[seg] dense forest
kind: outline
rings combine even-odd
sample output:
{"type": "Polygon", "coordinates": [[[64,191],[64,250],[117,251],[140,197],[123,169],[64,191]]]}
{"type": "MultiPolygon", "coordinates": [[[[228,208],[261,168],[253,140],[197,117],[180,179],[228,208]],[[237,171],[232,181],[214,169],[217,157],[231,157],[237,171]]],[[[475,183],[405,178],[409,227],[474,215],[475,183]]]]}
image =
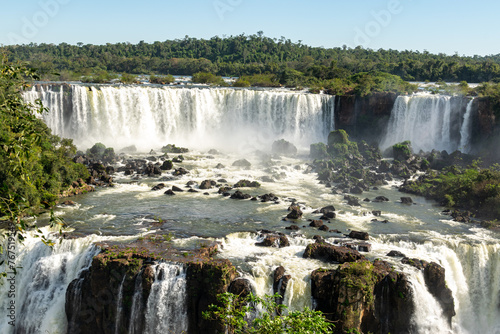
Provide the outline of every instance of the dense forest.
{"type": "Polygon", "coordinates": [[[62,43],[58,45],[50,44],[38,44],[3,46],[0,50],[8,55],[10,61],[27,61],[43,75],[49,75],[56,72],[60,74],[62,79],[70,79],[72,75],[88,75],[102,71],[133,74],[188,75],[200,72],[207,72],[225,76],[236,76],[269,74],[282,75],[286,71],[296,71],[305,76],[321,80],[344,79],[361,72],[383,72],[399,76],[406,81],[414,81],[483,82],[487,81],[500,82],[500,55],[467,57],[456,55],[434,54],[424,51],[371,50],[362,47],[350,48],[345,46],[333,48],[313,47],[305,45],[299,41],[295,43],[284,37],[280,39],[265,37],[261,31],[256,34],[232,36],[223,38],[216,36],[209,39],[198,39],[187,36],[183,39],[169,40],[162,42],[146,43],[142,41],[137,44],[123,43],[100,45],[83,44],[73,45],[62,43]]]}

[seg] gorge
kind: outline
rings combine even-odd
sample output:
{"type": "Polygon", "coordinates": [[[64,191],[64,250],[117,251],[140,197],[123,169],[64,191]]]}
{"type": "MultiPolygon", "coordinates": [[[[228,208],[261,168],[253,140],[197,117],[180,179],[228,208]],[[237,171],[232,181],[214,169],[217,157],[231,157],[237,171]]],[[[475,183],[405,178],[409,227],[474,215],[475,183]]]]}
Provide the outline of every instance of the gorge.
{"type": "MultiPolygon", "coordinates": [[[[432,202],[417,196],[412,197],[414,204],[404,204],[395,187],[402,182],[396,178],[362,193],[369,200],[358,206],[348,205],[344,197],[318,181],[307,156],[310,143],[325,142],[331,130],[345,128],[352,138],[379,143],[382,150],[404,140],[411,140],[415,150],[437,150],[473,152],[486,134],[485,118],[493,119],[492,113],[481,109],[481,99],[419,94],[409,96],[381,93],[377,96],[353,97],[318,95],[280,90],[261,90],[193,87],[126,86],[63,84],[40,84],[25,94],[26,101],[40,98],[50,112],[42,116],[55,134],[71,138],[79,148],[86,149],[99,141],[118,150],[136,145],[137,152],[123,154],[115,164],[116,171],[135,159],[161,165],[167,158],[159,153],[162,146],[172,143],[190,148],[173,168],[184,168],[188,173],[175,176],[170,169],[153,176],[116,172],[113,176],[114,185],[74,198],[75,205],[59,205],[55,213],[68,223],[68,236],[51,250],[30,236],[18,251],[20,283],[16,303],[23,316],[15,330],[2,323],[0,330],[4,333],[145,333],[171,332],[206,333],[217,329],[200,318],[200,311],[214,300],[215,293],[233,288],[239,280],[245,280],[257,295],[273,294],[277,267],[285,268],[278,283],[286,286],[282,302],[293,310],[316,306],[326,313],[349,311],[348,307],[332,309],[331,300],[346,301],[337,295],[348,294],[352,314],[363,313],[343,321],[365,331],[423,333],[500,333],[498,311],[500,283],[498,232],[454,221],[432,202]],[[329,244],[347,244],[360,250],[362,256],[373,264],[361,268],[304,256],[308,249],[316,247],[315,235],[321,236],[329,244]],[[342,290],[335,282],[347,277],[350,269],[373,276],[373,304],[354,290],[342,290]],[[261,187],[240,189],[252,197],[273,193],[278,198],[267,202],[233,199],[218,192],[221,187],[233,187],[239,180],[257,180],[261,187]],[[282,137],[298,147],[297,155],[286,156],[270,152],[271,144],[282,137]],[[322,215],[315,211],[328,205],[334,205],[335,217],[324,221],[329,230],[308,226],[322,215]],[[285,247],[260,246],[270,234],[259,229],[286,234],[289,244],[285,247]],[[369,232],[369,249],[361,250],[358,240],[346,237],[351,230],[369,232]],[[292,221],[282,220],[293,203],[303,211],[303,217],[292,221]],[[161,182],[168,188],[181,188],[171,197],[150,189],[161,182]],[[201,187],[205,180],[214,180],[217,186],[201,187]],[[249,167],[240,166],[234,162],[246,158],[249,167]],[[388,255],[391,251],[399,252],[405,259],[388,255]],[[446,282],[438,282],[439,273],[443,274],[446,282]],[[387,201],[374,201],[378,197],[386,197],[387,201]],[[420,268],[417,259],[426,261],[420,268]]],[[[0,307],[5,308],[7,290],[0,286],[0,307]]]]}

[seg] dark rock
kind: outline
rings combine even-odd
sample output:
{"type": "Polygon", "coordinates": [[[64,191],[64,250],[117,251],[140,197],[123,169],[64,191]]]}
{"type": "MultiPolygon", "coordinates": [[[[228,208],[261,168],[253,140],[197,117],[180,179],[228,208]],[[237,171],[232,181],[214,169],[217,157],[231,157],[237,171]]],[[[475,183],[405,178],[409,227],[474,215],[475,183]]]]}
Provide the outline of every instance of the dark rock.
{"type": "Polygon", "coordinates": [[[339,246],[335,246],[331,244],[325,243],[320,243],[316,242],[307,246],[303,256],[305,258],[309,258],[320,259],[329,262],[339,263],[352,262],[359,260],[365,260],[364,256],[357,251],[347,247],[339,246]]]}
{"type": "Polygon", "coordinates": [[[372,213],[374,216],[381,216],[381,211],[377,210],[373,210],[372,213]]]}
{"type": "Polygon", "coordinates": [[[275,269],[273,277],[273,292],[280,295],[281,296],[277,298],[276,297],[275,302],[280,305],[284,303],[283,302],[286,290],[288,283],[291,278],[291,275],[285,275],[285,268],[281,266],[280,266],[275,269]]]}
{"type": "Polygon", "coordinates": [[[241,159],[234,162],[233,162],[232,166],[239,167],[248,168],[252,165],[251,164],[248,160],[244,159],[241,159]]]}
{"type": "Polygon", "coordinates": [[[63,202],[60,204],[68,206],[73,206],[77,204],[75,202],[70,200],[67,200],[63,202]]]}
{"type": "Polygon", "coordinates": [[[184,175],[189,173],[190,172],[185,169],[181,167],[177,169],[175,169],[175,171],[173,173],[174,176],[179,176],[184,175]]]}
{"type": "Polygon", "coordinates": [[[358,243],[357,249],[358,247],[358,251],[363,252],[370,252],[371,250],[371,245],[367,243],[360,243],[359,245],[358,243]]]}
{"type": "Polygon", "coordinates": [[[260,187],[260,183],[256,182],[258,181],[240,180],[233,186],[236,188],[244,187],[248,187],[255,188],[260,187]]]}
{"type": "Polygon", "coordinates": [[[207,189],[211,189],[213,186],[211,180],[204,180],[204,182],[203,180],[199,186],[199,189],[205,190],[207,189]]]}
{"type": "Polygon", "coordinates": [[[329,231],[329,227],[325,225],[321,225],[319,228],[319,230],[328,232],[329,231]]]}
{"type": "Polygon", "coordinates": [[[259,246],[270,247],[276,247],[280,248],[289,246],[290,244],[288,239],[285,234],[277,233],[265,233],[263,241],[256,243],[255,245],[259,246]]]}
{"type": "Polygon", "coordinates": [[[172,161],[173,162],[178,163],[182,163],[184,161],[184,157],[181,155],[178,156],[173,158],[172,161]]]}
{"type": "Polygon", "coordinates": [[[158,184],[151,188],[153,189],[150,190],[154,191],[163,190],[161,189],[165,188],[165,184],[164,183],[160,183],[158,184]]]}
{"type": "Polygon", "coordinates": [[[226,167],[222,164],[220,163],[219,163],[214,167],[217,169],[222,169],[226,167]]]}
{"type": "Polygon", "coordinates": [[[401,260],[401,263],[410,265],[420,270],[423,270],[428,264],[428,262],[427,261],[414,258],[408,258],[406,257],[401,260]]]}
{"type": "Polygon", "coordinates": [[[426,284],[430,293],[437,299],[443,310],[444,315],[447,319],[450,326],[451,326],[452,317],[456,315],[454,307],[454,299],[451,291],[446,284],[445,279],[445,269],[439,265],[431,261],[424,269],[424,276],[426,284]]]}
{"type": "Polygon", "coordinates": [[[233,189],[231,187],[227,187],[227,186],[225,187],[220,187],[218,191],[219,195],[220,194],[228,193],[231,190],[233,189]]]}
{"type": "Polygon", "coordinates": [[[336,213],[332,211],[331,211],[324,213],[324,215],[320,217],[321,220],[325,220],[334,219],[336,218],[336,213]]]}
{"type": "Polygon", "coordinates": [[[193,193],[197,193],[200,192],[194,189],[190,189],[186,192],[193,193]]]}
{"type": "Polygon", "coordinates": [[[295,231],[300,230],[300,227],[296,225],[291,225],[289,226],[288,226],[284,229],[295,231]]]}
{"type": "Polygon", "coordinates": [[[378,196],[372,201],[375,202],[387,202],[390,200],[387,197],[383,196],[378,196]]]}
{"type": "Polygon", "coordinates": [[[361,204],[359,202],[359,198],[350,195],[346,195],[345,194],[344,199],[347,200],[348,205],[355,206],[361,206],[361,204]]]}
{"type": "Polygon", "coordinates": [[[164,192],[166,193],[163,194],[167,195],[171,195],[169,196],[174,195],[176,194],[170,189],[164,192]]]}
{"type": "Polygon", "coordinates": [[[363,193],[363,189],[358,186],[354,186],[356,187],[352,187],[350,190],[350,193],[357,194],[361,194],[363,193]]]}
{"type": "Polygon", "coordinates": [[[252,196],[248,194],[245,194],[238,190],[229,197],[232,199],[250,199],[252,196]]]}
{"type": "Polygon", "coordinates": [[[368,202],[372,201],[368,198],[363,199],[364,202],[368,202]]]}
{"type": "Polygon", "coordinates": [[[328,212],[332,212],[336,211],[335,207],[333,205],[330,205],[326,206],[320,209],[319,212],[324,214],[328,212]]]}
{"type": "Polygon", "coordinates": [[[260,202],[267,202],[272,201],[274,202],[279,200],[279,198],[275,195],[272,193],[268,193],[270,194],[265,194],[257,197],[262,201],[260,202]]]}
{"type": "Polygon", "coordinates": [[[413,204],[413,201],[411,197],[401,197],[401,203],[406,204],[413,204]]]}
{"type": "Polygon", "coordinates": [[[183,192],[184,190],[176,186],[172,186],[172,191],[177,192],[183,192]]]}
{"type": "Polygon", "coordinates": [[[249,294],[253,292],[253,289],[251,283],[248,279],[244,278],[235,278],[237,279],[233,280],[229,286],[228,292],[229,292],[241,298],[246,298],[249,294]]]}
{"type": "Polygon", "coordinates": [[[173,169],[173,162],[170,160],[165,160],[160,168],[162,170],[169,170],[173,169]]]}
{"type": "Polygon", "coordinates": [[[298,205],[295,205],[290,207],[290,212],[286,217],[290,219],[299,219],[301,218],[303,213],[298,205]]]}
{"type": "Polygon", "coordinates": [[[393,250],[390,251],[390,252],[386,254],[386,256],[393,257],[400,257],[405,258],[406,256],[406,255],[399,251],[393,250]]]}
{"type": "Polygon", "coordinates": [[[369,235],[367,232],[355,231],[351,231],[349,235],[349,238],[363,240],[369,240],[369,235]]]}
{"type": "Polygon", "coordinates": [[[323,221],[321,220],[313,220],[309,225],[309,226],[318,228],[322,226],[323,226],[323,221]]]}

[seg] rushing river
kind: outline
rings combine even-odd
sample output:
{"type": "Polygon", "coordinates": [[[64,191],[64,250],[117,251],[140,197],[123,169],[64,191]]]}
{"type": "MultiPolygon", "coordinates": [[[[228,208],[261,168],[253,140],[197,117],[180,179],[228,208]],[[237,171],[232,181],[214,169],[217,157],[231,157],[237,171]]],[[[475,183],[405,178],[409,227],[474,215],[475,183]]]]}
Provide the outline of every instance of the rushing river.
{"type": "MultiPolygon", "coordinates": [[[[24,245],[18,245],[17,261],[20,268],[17,277],[16,305],[18,312],[18,326],[15,330],[4,321],[0,322],[0,333],[65,333],[67,324],[64,311],[64,295],[68,284],[77,277],[79,271],[89,266],[92,257],[97,251],[92,242],[107,240],[128,240],[153,232],[175,234],[174,242],[180,245],[196,245],[202,237],[221,241],[223,247],[217,256],[231,260],[242,276],[250,280],[258,294],[272,293],[272,271],[281,264],[292,277],[287,289],[284,301],[292,310],[312,306],[310,274],[313,269],[335,267],[317,260],[303,259],[302,254],[314,235],[320,235],[332,242],[352,230],[369,232],[372,249],[366,256],[371,259],[380,258],[390,262],[398,269],[409,274],[417,301],[413,322],[420,333],[500,333],[500,262],[498,234],[473,225],[454,222],[433,202],[413,195],[414,205],[403,205],[396,187],[399,181],[363,193],[362,198],[388,197],[390,202],[363,202],[361,207],[348,206],[342,195],[334,194],[316,179],[316,175],[308,172],[308,151],[300,150],[296,158],[275,157],[269,154],[272,141],[266,147],[259,146],[259,153],[249,145],[236,151],[231,143],[219,154],[209,154],[206,143],[191,146],[183,162],[174,165],[188,169],[188,174],[176,177],[167,172],[156,178],[114,175],[115,185],[73,198],[77,205],[57,207],[56,214],[65,220],[69,231],[84,238],[65,240],[50,250],[37,239],[28,237],[24,245]],[[399,250],[408,256],[438,263],[445,268],[447,285],[453,292],[456,314],[451,329],[446,323],[438,303],[426,288],[421,274],[412,268],[401,264],[386,255],[390,250],[399,250]],[[262,184],[260,188],[242,188],[243,192],[255,195],[273,193],[280,198],[277,203],[230,199],[217,193],[217,188],[196,192],[177,192],[175,196],[164,195],[164,191],[151,191],[153,186],[163,181],[169,188],[174,185],[186,190],[187,181],[215,180],[222,184],[232,185],[241,179],[256,180],[262,184]],[[256,247],[258,229],[275,230],[289,235],[291,247],[280,248],[256,247]],[[313,211],[327,205],[335,205],[337,216],[327,226],[343,233],[320,231],[309,226],[307,219],[319,219],[313,211]],[[282,220],[292,202],[300,203],[304,213],[300,231],[291,233],[285,228],[292,223],[282,220]],[[233,162],[244,157],[253,164],[249,169],[232,166],[233,162]],[[381,210],[381,217],[374,217],[371,210],[381,210]],[[159,227],[154,222],[159,220],[165,223],[159,227]]],[[[156,300],[148,301],[148,312],[160,313],[163,320],[149,323],[147,332],[154,333],[167,328],[184,328],[185,314],[177,310],[179,315],[161,301],[163,291],[173,291],[181,306],[184,276],[182,269],[158,266],[155,270],[173,273],[154,285],[156,300]]],[[[0,308],[8,308],[8,284],[0,287],[0,308]]],[[[310,103],[317,112],[328,110],[316,104],[329,102],[323,97],[310,103]]],[[[293,135],[302,143],[307,142],[307,131],[300,130],[293,135]]],[[[150,142],[148,149],[159,150],[166,142],[150,142]]],[[[312,139],[325,138],[325,130],[315,134],[312,139]]],[[[265,98],[282,100],[277,94],[265,98]]],[[[143,158],[150,157],[152,153],[139,155],[143,158]]],[[[272,125],[256,123],[269,129],[272,125]]],[[[42,224],[47,217],[39,217],[42,224]]],[[[262,97],[248,97],[255,100],[262,97]]]]}

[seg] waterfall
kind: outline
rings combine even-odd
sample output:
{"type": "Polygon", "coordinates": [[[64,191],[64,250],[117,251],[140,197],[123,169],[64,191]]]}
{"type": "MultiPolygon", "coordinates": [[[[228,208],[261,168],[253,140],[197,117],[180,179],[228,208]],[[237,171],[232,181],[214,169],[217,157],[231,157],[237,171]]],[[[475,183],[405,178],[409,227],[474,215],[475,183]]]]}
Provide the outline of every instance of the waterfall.
{"type": "Polygon", "coordinates": [[[334,96],[310,94],[278,90],[264,90],[217,88],[181,88],[165,87],[100,85],[90,86],[74,84],[63,86],[70,91],[64,92],[62,85],[40,85],[25,93],[25,99],[31,103],[38,97],[51,112],[44,114],[43,118],[55,134],[73,139],[79,147],[89,147],[98,141],[118,149],[132,144],[147,150],[170,143],[203,148],[216,147],[238,149],[248,146],[255,147],[269,147],[273,140],[284,138],[301,147],[305,147],[314,142],[325,141],[329,132],[334,129],[334,96]],[[70,96],[70,102],[63,101],[67,92],[70,96]]]}
{"type": "Polygon", "coordinates": [[[438,263],[445,269],[445,277],[447,286],[452,290],[455,306],[456,315],[452,318],[452,326],[451,330],[442,315],[442,310],[439,304],[426,288],[421,272],[415,272],[412,267],[410,271],[405,270],[412,284],[415,295],[415,303],[414,326],[418,329],[418,333],[456,333],[460,334],[489,333],[500,334],[500,246],[495,239],[485,233],[475,240],[461,237],[441,236],[437,239],[423,243],[404,241],[397,242],[392,245],[383,237],[374,245],[382,254],[394,249],[401,251],[411,258],[417,258],[438,263]]]}
{"type": "Polygon", "coordinates": [[[65,304],[66,290],[70,282],[79,276],[80,271],[89,267],[93,257],[98,253],[98,249],[91,244],[95,236],[72,240],[64,240],[51,248],[42,243],[40,239],[28,234],[23,244],[17,244],[16,260],[17,272],[15,276],[15,299],[12,299],[9,295],[10,284],[0,284],[0,309],[6,310],[10,302],[14,300],[16,309],[15,327],[8,324],[6,319],[0,320],[0,332],[5,334],[12,333],[29,333],[34,334],[53,333],[66,333],[67,322],[65,311],[65,304]]]}
{"type": "Polygon", "coordinates": [[[145,311],[146,326],[145,333],[182,333],[187,332],[188,322],[186,298],[186,272],[182,265],[166,263],[161,263],[154,266],[155,274],[155,280],[151,288],[151,292],[148,298],[146,312],[145,311]]]}
{"type": "Polygon", "coordinates": [[[134,294],[132,300],[131,312],[129,321],[128,334],[138,334],[142,333],[144,313],[143,312],[143,290],[142,279],[143,270],[141,270],[136,276],[134,288],[134,294]]]}
{"type": "Polygon", "coordinates": [[[414,151],[418,152],[421,150],[429,152],[435,149],[440,151],[445,150],[449,153],[462,148],[468,145],[470,126],[469,126],[467,135],[461,131],[468,119],[464,119],[465,108],[463,108],[463,99],[459,97],[455,97],[440,95],[417,94],[410,96],[399,96],[396,100],[388,124],[387,131],[380,145],[383,150],[397,143],[408,140],[411,141],[414,151]]]}
{"type": "Polygon", "coordinates": [[[126,276],[127,275],[124,275],[119,287],[117,301],[117,307],[115,323],[115,334],[119,334],[119,330],[121,322],[122,315],[123,309],[123,288],[126,276]]]}
{"type": "Polygon", "coordinates": [[[472,114],[473,116],[472,107],[474,99],[473,97],[468,103],[466,108],[466,112],[464,116],[464,120],[460,131],[461,138],[460,143],[460,147],[459,149],[464,153],[469,153],[470,151],[470,139],[472,124],[472,114]]]}

